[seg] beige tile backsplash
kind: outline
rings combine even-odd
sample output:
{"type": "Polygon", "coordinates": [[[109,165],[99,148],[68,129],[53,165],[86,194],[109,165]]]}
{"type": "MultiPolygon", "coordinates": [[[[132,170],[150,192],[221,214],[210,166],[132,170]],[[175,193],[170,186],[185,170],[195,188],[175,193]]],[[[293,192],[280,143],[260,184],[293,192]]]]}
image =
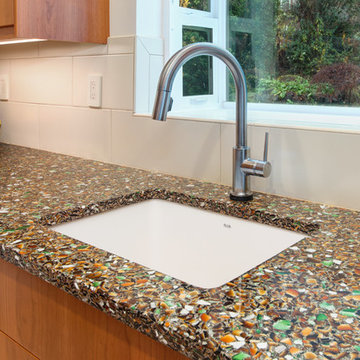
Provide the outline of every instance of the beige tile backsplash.
{"type": "Polygon", "coordinates": [[[9,74],[10,68],[10,60],[0,60],[0,74],[9,74]]]}
{"type": "MultiPolygon", "coordinates": [[[[329,204],[335,204],[360,210],[360,192],[358,188],[360,183],[360,167],[354,161],[354,155],[360,152],[360,134],[339,133],[323,131],[315,131],[300,129],[272,128],[250,125],[248,129],[248,138],[252,157],[262,159],[263,153],[264,133],[269,131],[269,151],[268,158],[272,165],[272,173],[268,179],[252,177],[252,188],[256,190],[329,204]]],[[[231,159],[231,149],[234,144],[234,125],[223,124],[221,134],[221,183],[231,185],[232,164],[231,159]]]]}
{"type": "Polygon", "coordinates": [[[73,57],[73,105],[78,106],[87,107],[87,96],[88,74],[102,74],[103,78],[103,96],[102,107],[109,109],[119,109],[132,111],[134,102],[133,97],[134,89],[133,72],[133,54],[119,54],[121,55],[73,57]]]}
{"type": "Polygon", "coordinates": [[[82,157],[85,158],[109,162],[111,158],[111,142],[109,141],[111,137],[111,111],[109,110],[48,106],[39,106],[39,149],[82,157]]]}
{"type": "Polygon", "coordinates": [[[94,44],[84,43],[62,42],[52,41],[39,42],[39,57],[58,57],[79,56],[102,55],[107,55],[108,49],[107,45],[94,44]]]}
{"type": "MultiPolygon", "coordinates": [[[[0,141],[35,148],[151,170],[230,185],[232,173],[232,149],[235,137],[235,124],[171,119],[164,123],[154,121],[148,116],[134,116],[134,86],[155,89],[162,63],[161,46],[150,39],[142,39],[142,47],[134,36],[110,38],[107,45],[80,44],[49,42],[1,46],[0,51],[0,74],[8,74],[10,79],[10,101],[0,101],[0,117],[2,124],[0,131],[0,141]],[[87,80],[89,74],[101,74],[103,78],[103,103],[101,109],[92,109],[87,106],[87,80]],[[136,49],[148,52],[148,66],[154,69],[146,79],[146,67],[138,68],[135,74],[136,49]]],[[[251,148],[251,156],[261,159],[263,151],[264,131],[270,131],[270,142],[269,159],[274,167],[269,179],[252,178],[252,189],[352,208],[360,210],[360,168],[356,161],[360,148],[360,134],[248,125],[248,142],[251,148]]],[[[154,95],[152,90],[145,98],[139,97],[135,100],[148,113],[151,109],[154,95]]]]}
{"type": "Polygon", "coordinates": [[[60,105],[72,105],[72,63],[73,61],[71,57],[65,57],[63,58],[43,58],[21,59],[15,59],[10,61],[10,101],[30,103],[55,104],[60,105]]]}
{"type": "Polygon", "coordinates": [[[38,43],[24,43],[22,44],[13,44],[3,45],[1,46],[0,55],[0,59],[6,59],[27,58],[35,58],[37,57],[39,52],[39,48],[38,43]]]}
{"type": "Polygon", "coordinates": [[[220,182],[220,125],[215,123],[200,123],[195,121],[171,120],[164,122],[155,121],[148,117],[132,116],[131,112],[112,111],[112,162],[143,169],[150,169],[161,172],[215,182],[220,182]]]}
{"type": "Polygon", "coordinates": [[[39,110],[37,105],[21,103],[12,103],[0,101],[0,119],[2,124],[0,130],[0,142],[4,142],[27,147],[35,148],[39,148],[39,118],[38,114],[39,110]]]}

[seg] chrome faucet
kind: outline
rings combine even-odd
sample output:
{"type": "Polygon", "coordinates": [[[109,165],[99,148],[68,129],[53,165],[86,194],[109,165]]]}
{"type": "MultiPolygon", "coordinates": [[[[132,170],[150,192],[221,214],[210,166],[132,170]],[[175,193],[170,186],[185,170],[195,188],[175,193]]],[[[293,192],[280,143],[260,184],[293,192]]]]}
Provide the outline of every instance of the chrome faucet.
{"type": "Polygon", "coordinates": [[[153,119],[165,121],[168,113],[171,109],[172,105],[171,93],[174,79],[179,69],[189,60],[197,56],[206,55],[217,57],[225,63],[231,72],[235,82],[236,90],[236,145],[233,149],[233,179],[232,190],[230,193],[230,200],[248,201],[253,199],[253,195],[250,189],[249,175],[264,177],[268,177],[271,172],[271,164],[267,161],[268,145],[268,132],[265,136],[264,160],[254,160],[249,157],[249,148],[247,145],[247,93],[245,76],[241,66],[233,55],[228,51],[218,47],[211,43],[196,43],[184,47],[173,55],[164,66],[159,79],[157,93],[153,110],[153,119]]]}

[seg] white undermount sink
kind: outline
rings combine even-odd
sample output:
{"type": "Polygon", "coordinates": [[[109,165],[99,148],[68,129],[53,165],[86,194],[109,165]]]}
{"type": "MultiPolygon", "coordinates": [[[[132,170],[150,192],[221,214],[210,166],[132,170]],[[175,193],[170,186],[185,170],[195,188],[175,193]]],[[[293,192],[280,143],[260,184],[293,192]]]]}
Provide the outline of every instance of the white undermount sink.
{"type": "Polygon", "coordinates": [[[305,237],[301,234],[258,223],[195,208],[163,200],[152,199],[120,208],[52,227],[53,230],[84,242],[188,283],[203,288],[212,288],[220,286],[232,280],[274,256],[305,237]]]}

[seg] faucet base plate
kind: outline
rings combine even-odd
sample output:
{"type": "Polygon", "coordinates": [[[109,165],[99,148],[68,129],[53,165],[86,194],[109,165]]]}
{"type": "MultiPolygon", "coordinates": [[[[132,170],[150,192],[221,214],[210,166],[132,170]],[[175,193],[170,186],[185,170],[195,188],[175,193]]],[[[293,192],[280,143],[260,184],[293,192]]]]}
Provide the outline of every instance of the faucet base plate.
{"type": "Polygon", "coordinates": [[[234,195],[230,193],[230,198],[231,200],[240,201],[244,202],[253,200],[253,194],[247,195],[242,195],[240,196],[234,195]]]}

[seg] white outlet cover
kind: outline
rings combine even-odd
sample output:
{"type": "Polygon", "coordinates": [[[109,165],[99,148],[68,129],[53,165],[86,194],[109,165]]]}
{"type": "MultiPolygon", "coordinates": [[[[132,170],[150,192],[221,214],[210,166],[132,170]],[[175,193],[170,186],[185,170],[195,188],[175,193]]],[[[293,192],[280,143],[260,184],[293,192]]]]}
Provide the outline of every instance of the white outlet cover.
{"type": "Polygon", "coordinates": [[[0,100],[9,100],[9,76],[6,74],[0,74],[0,100]]]}
{"type": "Polygon", "coordinates": [[[100,74],[93,74],[88,76],[88,105],[89,107],[100,108],[102,105],[102,75],[100,74]]]}

